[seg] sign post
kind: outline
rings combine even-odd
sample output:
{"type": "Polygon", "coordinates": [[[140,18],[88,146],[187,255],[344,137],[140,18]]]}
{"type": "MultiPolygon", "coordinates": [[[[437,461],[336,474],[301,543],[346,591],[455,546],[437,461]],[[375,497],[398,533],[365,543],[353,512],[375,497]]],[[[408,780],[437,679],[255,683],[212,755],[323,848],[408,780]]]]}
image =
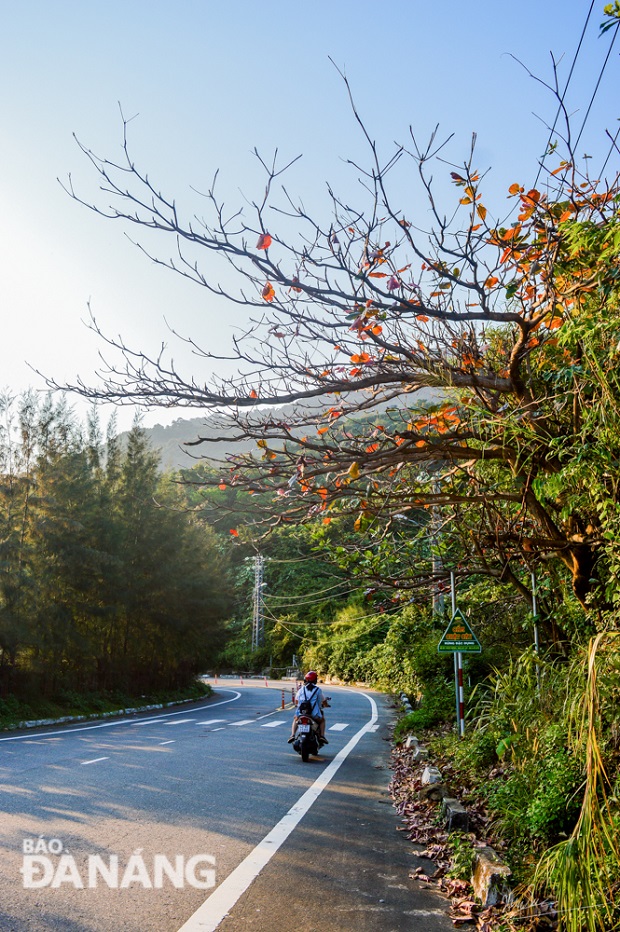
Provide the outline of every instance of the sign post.
{"type": "Polygon", "coordinates": [[[480,653],[481,645],[462,612],[456,606],[455,581],[454,573],[451,573],[451,585],[453,614],[438,646],[438,653],[454,653],[456,707],[457,727],[459,736],[463,738],[465,731],[462,653],[480,653]]]}

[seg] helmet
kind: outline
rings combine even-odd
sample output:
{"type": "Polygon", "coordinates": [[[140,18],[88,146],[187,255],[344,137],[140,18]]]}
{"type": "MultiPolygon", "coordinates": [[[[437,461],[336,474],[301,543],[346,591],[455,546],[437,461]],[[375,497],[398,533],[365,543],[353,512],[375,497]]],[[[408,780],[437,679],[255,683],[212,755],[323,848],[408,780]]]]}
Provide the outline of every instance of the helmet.
{"type": "Polygon", "coordinates": [[[310,671],[305,674],[304,681],[310,683],[317,683],[318,679],[318,674],[314,671],[310,671]]]}

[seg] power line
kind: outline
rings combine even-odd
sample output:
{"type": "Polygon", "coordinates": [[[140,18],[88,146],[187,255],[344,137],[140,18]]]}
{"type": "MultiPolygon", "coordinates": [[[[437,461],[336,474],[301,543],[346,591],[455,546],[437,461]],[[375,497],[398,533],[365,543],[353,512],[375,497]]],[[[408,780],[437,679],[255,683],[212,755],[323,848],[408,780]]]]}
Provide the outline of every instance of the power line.
{"type": "MultiPolygon", "coordinates": [[[[312,627],[317,627],[332,626],[336,624],[340,624],[347,623],[348,620],[339,620],[308,622],[283,622],[270,611],[266,608],[266,614],[270,616],[271,620],[275,621],[287,630],[291,627],[301,627],[305,628],[312,627]]],[[[379,618],[377,625],[373,625],[369,630],[371,630],[387,618],[391,617],[391,613],[396,613],[404,607],[401,603],[383,613],[374,612],[354,618],[348,623],[356,624],[369,618],[379,618]]]]}
{"type": "Polygon", "coordinates": [[[620,26],[620,22],[616,27],[605,59],[584,118],[580,131],[575,143],[575,150],[579,143],[597,93],[604,73],[608,63],[620,26]]]}
{"type": "MultiPolygon", "coordinates": [[[[299,596],[290,596],[270,594],[266,597],[271,601],[276,600],[288,600],[288,604],[292,604],[296,601],[304,600],[308,597],[318,596],[324,593],[331,592],[335,589],[339,589],[343,586],[347,586],[351,583],[349,579],[343,579],[338,583],[326,588],[305,593],[299,596]]],[[[343,595],[356,590],[352,588],[341,594],[343,595]]],[[[318,600],[322,602],[326,600],[318,600]]]]}

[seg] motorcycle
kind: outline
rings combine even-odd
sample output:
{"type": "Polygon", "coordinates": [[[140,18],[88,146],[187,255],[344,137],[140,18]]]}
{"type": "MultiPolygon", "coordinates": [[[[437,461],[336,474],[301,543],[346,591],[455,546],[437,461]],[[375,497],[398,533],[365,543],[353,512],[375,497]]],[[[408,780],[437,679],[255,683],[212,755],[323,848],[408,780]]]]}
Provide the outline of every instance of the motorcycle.
{"type": "Polygon", "coordinates": [[[318,723],[310,716],[301,712],[298,716],[298,720],[295,733],[295,739],[293,743],[293,748],[297,753],[301,755],[303,761],[307,762],[310,756],[318,756],[320,752],[319,727],[318,723]]]}
{"type": "MultiPolygon", "coordinates": [[[[319,756],[322,743],[319,733],[319,725],[310,714],[310,703],[304,701],[299,706],[297,722],[293,744],[293,748],[297,753],[301,755],[303,762],[307,762],[310,756],[319,756]]],[[[326,700],[324,704],[327,707],[330,703],[326,700]]]]}

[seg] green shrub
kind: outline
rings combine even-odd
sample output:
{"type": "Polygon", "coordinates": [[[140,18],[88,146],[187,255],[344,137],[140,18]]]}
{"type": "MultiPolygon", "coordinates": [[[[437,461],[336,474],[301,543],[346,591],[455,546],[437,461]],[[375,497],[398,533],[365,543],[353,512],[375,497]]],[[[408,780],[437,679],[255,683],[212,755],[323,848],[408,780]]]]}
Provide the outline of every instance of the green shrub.
{"type": "Polygon", "coordinates": [[[474,849],[472,841],[472,836],[459,832],[452,832],[448,838],[448,843],[450,850],[451,865],[449,870],[447,876],[454,879],[470,881],[473,872],[474,858],[474,849]]]}

